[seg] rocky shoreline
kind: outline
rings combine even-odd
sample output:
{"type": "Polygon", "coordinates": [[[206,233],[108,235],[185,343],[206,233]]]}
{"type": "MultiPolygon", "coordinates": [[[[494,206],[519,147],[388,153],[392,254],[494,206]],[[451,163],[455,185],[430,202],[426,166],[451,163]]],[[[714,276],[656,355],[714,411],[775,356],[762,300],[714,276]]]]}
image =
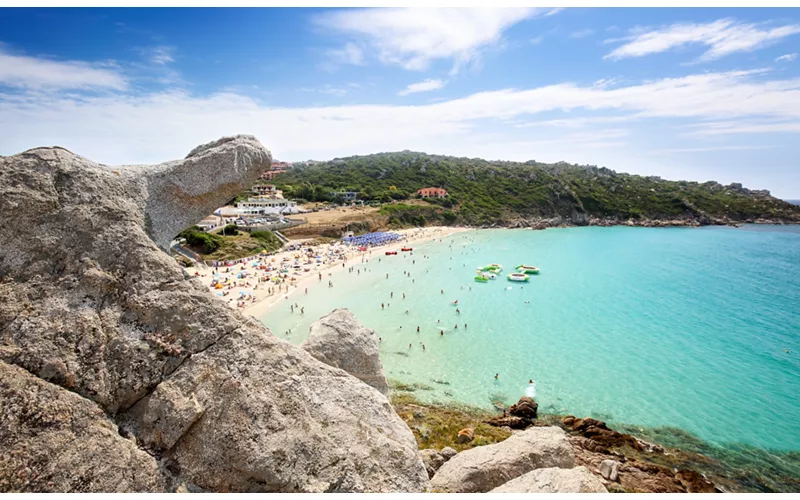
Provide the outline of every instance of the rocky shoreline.
{"type": "Polygon", "coordinates": [[[552,228],[578,227],[587,226],[610,227],[618,226],[637,227],[682,227],[723,226],[730,226],[739,227],[743,224],[788,225],[795,225],[800,224],[800,220],[772,219],[766,219],[762,218],[737,220],[702,217],[694,217],[659,219],[628,219],[588,217],[584,215],[567,218],[559,217],[546,218],[518,219],[502,225],[493,224],[481,227],[486,228],[504,227],[509,228],[527,228],[537,230],[552,228]]]}

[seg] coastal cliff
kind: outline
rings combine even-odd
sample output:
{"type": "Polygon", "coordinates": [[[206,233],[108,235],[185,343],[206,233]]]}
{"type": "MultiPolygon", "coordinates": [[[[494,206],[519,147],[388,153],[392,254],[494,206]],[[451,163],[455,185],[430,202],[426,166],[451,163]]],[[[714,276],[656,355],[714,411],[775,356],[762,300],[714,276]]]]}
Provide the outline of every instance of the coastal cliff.
{"type": "Polygon", "coordinates": [[[320,362],[304,350],[274,337],[263,325],[234,311],[192,280],[164,250],[173,236],[252,183],[271,164],[271,155],[254,137],[228,137],[196,148],[185,159],[149,167],[111,167],[97,164],[58,147],[40,148],[0,159],[0,330],[0,448],[14,452],[0,458],[0,491],[270,491],[293,492],[360,491],[424,491],[429,480],[412,434],[384,394],[342,370],[320,362]]]}

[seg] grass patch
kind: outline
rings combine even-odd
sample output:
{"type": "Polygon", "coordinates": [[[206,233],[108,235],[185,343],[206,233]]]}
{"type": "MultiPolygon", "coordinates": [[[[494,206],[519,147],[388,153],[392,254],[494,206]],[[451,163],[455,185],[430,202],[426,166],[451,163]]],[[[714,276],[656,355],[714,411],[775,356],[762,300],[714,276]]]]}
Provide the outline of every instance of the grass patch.
{"type": "Polygon", "coordinates": [[[410,392],[402,391],[392,393],[392,403],[397,413],[406,423],[412,431],[420,449],[432,448],[439,449],[449,446],[459,451],[503,441],[512,434],[508,431],[482,423],[496,414],[487,411],[466,406],[448,406],[433,404],[422,404],[410,392]],[[459,431],[468,427],[475,430],[475,439],[468,443],[458,443],[456,439],[459,431]]]}

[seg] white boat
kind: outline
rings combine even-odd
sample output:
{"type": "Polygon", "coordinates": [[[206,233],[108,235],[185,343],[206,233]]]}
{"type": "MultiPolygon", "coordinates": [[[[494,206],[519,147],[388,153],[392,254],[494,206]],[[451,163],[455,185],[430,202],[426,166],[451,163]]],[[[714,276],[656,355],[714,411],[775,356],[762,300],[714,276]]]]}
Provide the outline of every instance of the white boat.
{"type": "Polygon", "coordinates": [[[507,279],[510,281],[521,282],[528,282],[530,278],[527,274],[521,273],[511,273],[507,275],[507,279]]]}

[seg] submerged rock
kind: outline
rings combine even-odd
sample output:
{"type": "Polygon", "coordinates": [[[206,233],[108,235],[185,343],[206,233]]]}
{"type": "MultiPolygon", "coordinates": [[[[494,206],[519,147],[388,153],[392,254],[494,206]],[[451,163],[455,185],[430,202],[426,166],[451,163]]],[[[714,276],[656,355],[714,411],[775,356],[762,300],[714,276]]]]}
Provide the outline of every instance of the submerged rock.
{"type": "Polygon", "coordinates": [[[309,337],[301,345],[307,352],[320,361],[331,366],[342,369],[375,388],[383,394],[388,395],[389,387],[384,374],[379,354],[378,339],[373,330],[365,328],[348,309],[337,309],[314,323],[310,327],[309,337]]]}
{"type": "MultiPolygon", "coordinates": [[[[97,464],[103,479],[87,485],[64,478],[29,489],[50,491],[165,490],[168,479],[195,490],[312,492],[331,491],[424,491],[428,478],[412,434],[381,393],[345,372],[320,362],[299,347],[275,338],[262,324],[233,310],[187,276],[173,258],[163,251],[176,233],[202,218],[253,182],[271,163],[271,154],[251,136],[225,138],[196,148],[186,159],[154,166],[101,166],[61,148],[38,148],[0,160],[0,362],[19,366],[55,392],[53,399],[64,402],[66,412],[97,410],[88,431],[67,442],[50,440],[47,434],[18,434],[13,449],[35,450],[42,470],[68,466],[60,461],[67,455],[71,464],[97,464]],[[103,426],[117,424],[153,456],[129,450],[131,441],[106,435],[103,426]]],[[[27,418],[23,408],[2,402],[0,432],[15,436],[7,424],[27,418]]],[[[0,481],[8,481],[14,467],[0,469],[0,481]]]]}
{"type": "Polygon", "coordinates": [[[571,468],[574,464],[574,455],[563,430],[556,427],[532,427],[499,443],[477,447],[461,452],[442,465],[431,481],[431,488],[436,491],[445,492],[487,492],[532,470],[546,467],[571,468]]]}
{"type": "Polygon", "coordinates": [[[571,469],[551,468],[536,469],[512,480],[492,490],[491,493],[608,493],[600,480],[593,475],[588,469],[583,466],[579,466],[571,469]]]}

